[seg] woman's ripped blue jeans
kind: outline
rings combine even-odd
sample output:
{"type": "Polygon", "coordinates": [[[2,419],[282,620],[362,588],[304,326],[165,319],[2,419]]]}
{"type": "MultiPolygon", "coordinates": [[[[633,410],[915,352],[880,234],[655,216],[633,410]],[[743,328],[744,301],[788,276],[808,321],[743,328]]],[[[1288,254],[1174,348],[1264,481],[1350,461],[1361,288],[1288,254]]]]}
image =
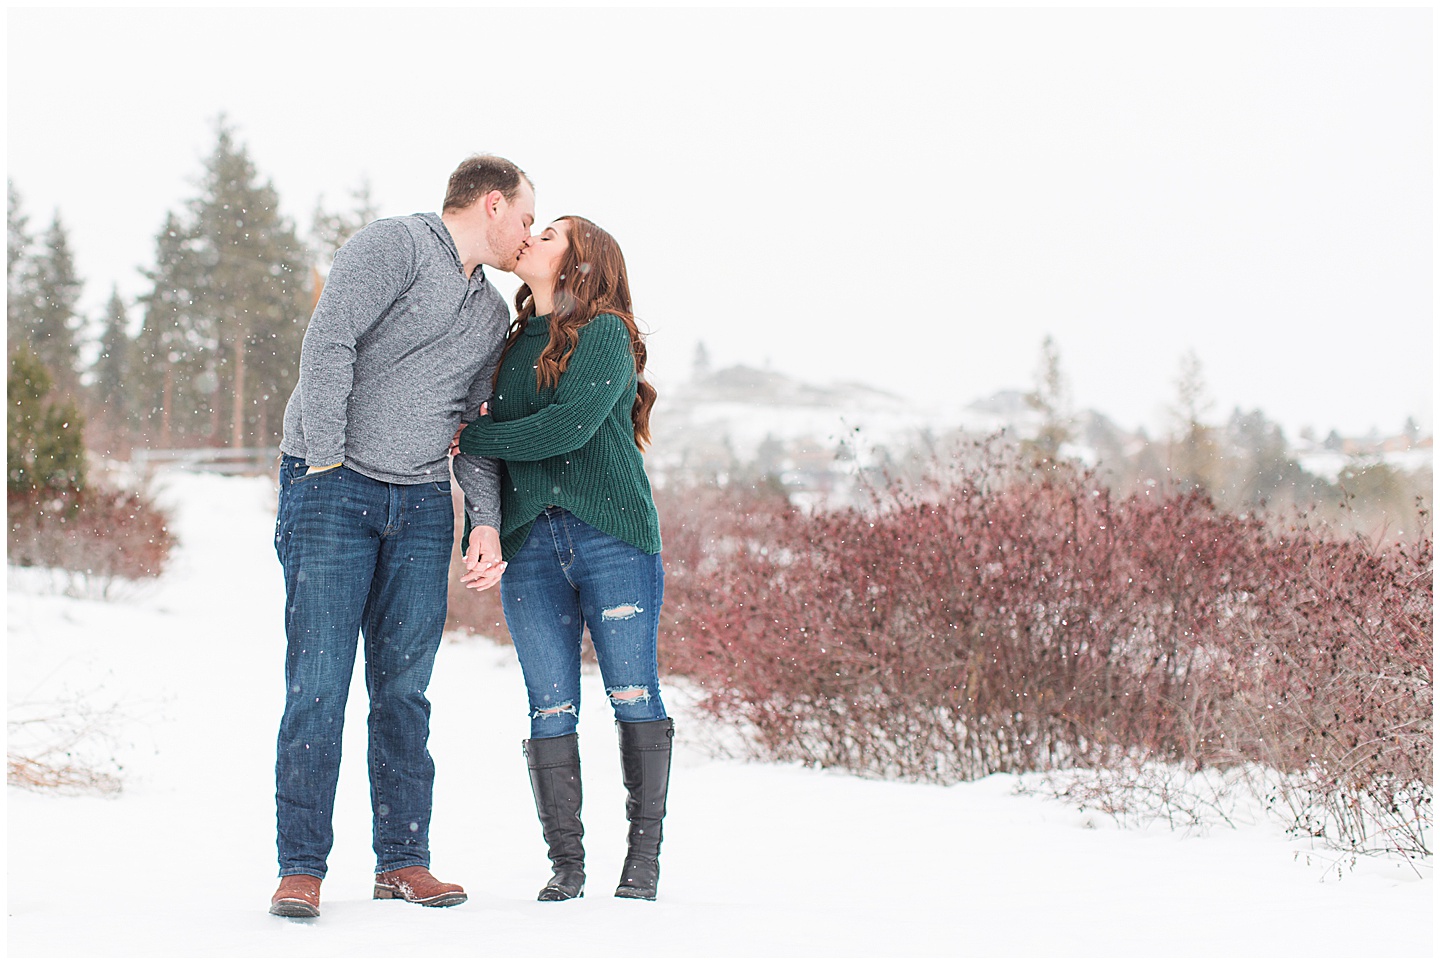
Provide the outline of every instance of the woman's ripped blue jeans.
{"type": "Polygon", "coordinates": [[[660,554],[647,554],[632,545],[591,526],[564,509],[551,506],[537,517],[525,545],[509,562],[501,583],[505,616],[521,664],[528,693],[532,738],[556,737],[576,732],[580,707],[581,640],[584,628],[589,626],[606,692],[618,721],[643,722],[666,719],[658,682],[657,645],[664,576],[660,554]]]}

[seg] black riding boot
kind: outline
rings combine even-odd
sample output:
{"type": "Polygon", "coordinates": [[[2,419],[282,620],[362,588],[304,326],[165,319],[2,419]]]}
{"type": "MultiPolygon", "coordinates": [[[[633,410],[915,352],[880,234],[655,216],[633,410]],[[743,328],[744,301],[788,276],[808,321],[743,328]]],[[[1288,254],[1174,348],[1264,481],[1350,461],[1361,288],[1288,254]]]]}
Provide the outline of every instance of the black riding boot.
{"type": "Polygon", "coordinates": [[[557,737],[525,740],[522,744],[527,761],[537,812],[552,864],[553,876],[537,897],[541,901],[560,901],[582,896],[585,879],[584,867],[583,830],[580,817],[582,797],[577,734],[570,734],[557,737]]]}
{"type": "Polygon", "coordinates": [[[666,810],[674,720],[667,718],[659,721],[635,723],[618,721],[623,779],[627,792],[626,810],[629,821],[629,847],[620,884],[615,893],[617,897],[655,900],[659,874],[658,859],[666,810]]]}

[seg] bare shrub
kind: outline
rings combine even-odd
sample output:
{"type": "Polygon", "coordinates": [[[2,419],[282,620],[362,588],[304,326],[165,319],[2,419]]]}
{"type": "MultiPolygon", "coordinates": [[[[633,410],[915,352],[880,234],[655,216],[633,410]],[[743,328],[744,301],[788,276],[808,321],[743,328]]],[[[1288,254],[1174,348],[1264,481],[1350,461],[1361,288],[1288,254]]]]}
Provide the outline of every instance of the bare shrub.
{"type": "Polygon", "coordinates": [[[1267,555],[1269,582],[1239,630],[1237,644],[1253,655],[1250,684],[1237,694],[1228,722],[1238,750],[1287,774],[1274,793],[1272,803],[1288,812],[1297,830],[1357,850],[1393,850],[1424,854],[1433,796],[1433,545],[1428,536],[1408,543],[1373,544],[1360,539],[1334,540],[1303,526],[1273,542],[1267,555]]]}
{"type": "Polygon", "coordinates": [[[1220,512],[1201,491],[1154,490],[1117,498],[1087,470],[1064,464],[1028,464],[995,446],[960,456],[915,485],[882,484],[867,509],[801,512],[754,489],[662,494],[667,548],[666,669],[689,676],[708,691],[700,710],[741,725],[756,756],[841,767],[860,774],[948,782],[1004,772],[1117,767],[1129,760],[1223,769],[1254,763],[1288,775],[1287,790],[1318,806],[1343,841],[1371,840],[1380,815],[1408,814],[1391,833],[1402,848],[1424,847],[1414,829],[1428,821],[1430,770],[1431,552],[1428,537],[1379,547],[1302,522],[1281,532],[1257,518],[1220,512]]]}
{"type": "Polygon", "coordinates": [[[1021,791],[1038,791],[1075,803],[1080,811],[1097,811],[1111,817],[1119,827],[1144,827],[1163,822],[1170,830],[1204,829],[1218,822],[1234,827],[1236,812],[1257,799],[1250,774],[1244,769],[1202,769],[1135,758],[1117,762],[1103,768],[1049,771],[1021,777],[1021,791]]]}
{"type": "Polygon", "coordinates": [[[83,703],[76,702],[66,705],[19,704],[9,707],[7,762],[7,785],[66,793],[116,794],[122,790],[121,767],[114,755],[114,726],[118,708],[95,711],[83,703]]]}
{"type": "Polygon", "coordinates": [[[92,482],[79,492],[30,491],[8,492],[8,559],[12,565],[54,567],[74,575],[75,588],[86,587],[98,590],[98,595],[107,596],[118,581],[152,578],[160,574],[174,544],[166,516],[138,490],[106,487],[92,482]]]}

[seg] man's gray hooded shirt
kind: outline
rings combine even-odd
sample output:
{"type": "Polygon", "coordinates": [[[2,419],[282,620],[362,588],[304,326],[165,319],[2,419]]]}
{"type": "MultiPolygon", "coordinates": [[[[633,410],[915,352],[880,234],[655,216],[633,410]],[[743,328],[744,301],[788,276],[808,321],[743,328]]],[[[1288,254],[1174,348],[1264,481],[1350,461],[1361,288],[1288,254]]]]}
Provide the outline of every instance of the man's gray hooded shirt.
{"type": "MultiPolygon", "coordinates": [[[[480,405],[490,396],[493,376],[511,319],[502,298],[479,267],[467,279],[454,242],[439,215],[427,213],[379,220],[365,227],[339,250],[303,340],[298,383],[286,407],[281,451],[315,466],[339,464],[386,483],[409,484],[446,481],[449,477],[447,450],[459,422],[477,419],[480,405]]],[[[453,463],[472,524],[499,527],[499,464],[493,460],[459,455],[453,463]]]]}

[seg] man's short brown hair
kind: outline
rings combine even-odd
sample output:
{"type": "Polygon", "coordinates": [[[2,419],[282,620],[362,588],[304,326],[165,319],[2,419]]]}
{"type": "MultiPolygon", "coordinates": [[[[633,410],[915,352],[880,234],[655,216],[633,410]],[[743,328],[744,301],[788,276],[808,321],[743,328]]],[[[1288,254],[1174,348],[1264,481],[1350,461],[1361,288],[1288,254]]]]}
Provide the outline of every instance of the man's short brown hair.
{"type": "Polygon", "coordinates": [[[443,207],[444,211],[460,210],[469,207],[491,191],[499,190],[508,202],[513,202],[518,192],[522,178],[534,188],[527,175],[511,161],[497,156],[481,154],[472,156],[462,161],[450,177],[443,207]]]}

